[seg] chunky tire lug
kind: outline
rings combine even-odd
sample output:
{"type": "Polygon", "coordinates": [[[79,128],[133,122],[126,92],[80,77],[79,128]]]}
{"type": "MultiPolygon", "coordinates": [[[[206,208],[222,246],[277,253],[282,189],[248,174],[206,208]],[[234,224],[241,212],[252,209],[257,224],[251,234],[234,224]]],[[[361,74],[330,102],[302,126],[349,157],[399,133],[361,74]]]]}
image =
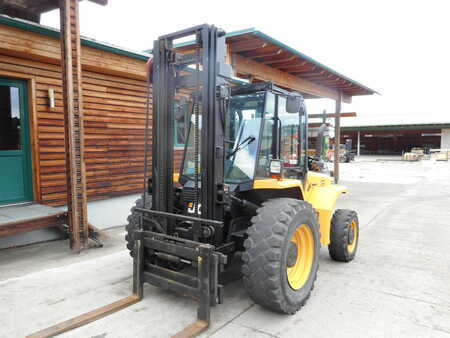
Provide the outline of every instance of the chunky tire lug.
{"type": "MultiPolygon", "coordinates": [[[[126,244],[131,256],[135,253],[133,252],[134,248],[134,240],[132,236],[132,232],[136,229],[138,229],[140,220],[141,213],[135,210],[136,207],[140,208],[144,208],[143,201],[143,196],[136,200],[135,205],[131,209],[131,213],[127,219],[128,223],[126,226],[126,230],[127,234],[125,236],[126,244]]],[[[152,205],[152,196],[146,193],[146,203],[145,208],[150,209],[152,205]]]]}
{"type": "Polygon", "coordinates": [[[359,225],[357,213],[355,211],[346,209],[337,209],[333,215],[331,223],[330,236],[330,244],[328,247],[330,257],[335,261],[346,262],[353,260],[356,254],[359,240],[359,225]],[[348,247],[349,241],[349,231],[351,231],[351,226],[352,222],[356,222],[356,244],[353,250],[349,251],[348,247]]]}
{"type": "Polygon", "coordinates": [[[320,244],[319,231],[316,214],[311,205],[305,201],[288,198],[279,198],[264,202],[262,207],[257,210],[257,215],[252,218],[252,224],[247,231],[248,238],[244,242],[245,251],[242,256],[243,264],[242,269],[244,285],[249,295],[254,302],[269,309],[283,313],[294,314],[304,305],[309,297],[317,276],[319,261],[320,244]],[[314,239],[314,257],[307,281],[300,289],[296,290],[291,288],[287,279],[286,268],[291,236],[301,224],[308,226],[314,239]]]}

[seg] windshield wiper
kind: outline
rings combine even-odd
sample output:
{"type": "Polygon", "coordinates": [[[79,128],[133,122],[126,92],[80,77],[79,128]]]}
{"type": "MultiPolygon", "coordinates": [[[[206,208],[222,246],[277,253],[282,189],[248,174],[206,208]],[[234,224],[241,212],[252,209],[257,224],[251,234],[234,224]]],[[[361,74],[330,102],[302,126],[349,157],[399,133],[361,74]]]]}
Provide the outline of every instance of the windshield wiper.
{"type": "Polygon", "coordinates": [[[238,152],[239,151],[249,145],[256,140],[256,137],[252,135],[250,135],[239,144],[231,153],[227,155],[226,159],[228,159],[238,152]]]}

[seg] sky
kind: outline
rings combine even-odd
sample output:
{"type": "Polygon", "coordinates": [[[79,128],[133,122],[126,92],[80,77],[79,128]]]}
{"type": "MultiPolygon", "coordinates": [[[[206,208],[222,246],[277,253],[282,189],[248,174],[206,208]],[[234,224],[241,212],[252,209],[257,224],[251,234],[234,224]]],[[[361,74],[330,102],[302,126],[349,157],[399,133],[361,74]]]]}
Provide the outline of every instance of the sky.
{"type": "MultiPolygon", "coordinates": [[[[189,1],[109,0],[108,6],[104,7],[85,1],[80,3],[80,27],[82,35],[129,49],[141,51],[152,47],[153,40],[159,36],[202,23],[214,24],[228,32],[253,27],[309,56],[343,74],[377,91],[381,95],[355,97],[351,105],[343,104],[343,111],[356,112],[358,117],[343,119],[342,125],[381,123],[450,121],[450,4],[449,0],[430,0],[426,1],[412,0],[361,0],[267,1],[263,0],[189,1]]],[[[330,99],[308,100],[309,113],[318,113],[325,109],[329,112],[334,112],[334,104],[330,99]]],[[[59,15],[56,10],[43,15],[41,24],[59,28],[59,15]]]]}

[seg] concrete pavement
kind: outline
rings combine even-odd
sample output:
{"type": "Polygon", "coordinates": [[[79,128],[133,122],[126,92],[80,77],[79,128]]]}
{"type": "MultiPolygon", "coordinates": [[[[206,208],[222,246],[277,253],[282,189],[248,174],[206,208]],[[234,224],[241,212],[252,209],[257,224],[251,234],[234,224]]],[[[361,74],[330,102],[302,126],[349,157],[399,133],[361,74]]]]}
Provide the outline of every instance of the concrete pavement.
{"type": "MultiPolygon", "coordinates": [[[[450,163],[361,162],[342,165],[342,183],[349,187],[349,193],[340,199],[338,207],[357,209],[362,229],[356,260],[348,264],[331,261],[326,248],[322,248],[319,275],[312,296],[305,307],[293,316],[281,315],[262,309],[247,297],[239,280],[225,287],[225,303],[214,308],[212,314],[212,325],[204,337],[361,337],[450,337],[450,163]]],[[[131,260],[124,248],[122,228],[107,231],[110,237],[104,249],[93,249],[76,256],[68,252],[66,243],[59,241],[0,251],[0,337],[20,337],[35,331],[129,295],[131,288],[131,260]]],[[[195,319],[196,302],[146,285],[143,301],[105,318],[62,335],[64,337],[167,337],[177,332],[195,319]]]]}

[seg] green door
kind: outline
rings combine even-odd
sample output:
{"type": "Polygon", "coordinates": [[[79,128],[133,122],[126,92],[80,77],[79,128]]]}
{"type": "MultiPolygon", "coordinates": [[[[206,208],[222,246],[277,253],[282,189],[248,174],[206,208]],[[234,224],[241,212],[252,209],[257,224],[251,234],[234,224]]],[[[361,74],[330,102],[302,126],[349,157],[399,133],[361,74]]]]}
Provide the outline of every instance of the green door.
{"type": "Polygon", "coordinates": [[[4,204],[33,201],[31,160],[30,151],[27,86],[26,81],[8,79],[0,77],[0,205],[4,204]]]}

